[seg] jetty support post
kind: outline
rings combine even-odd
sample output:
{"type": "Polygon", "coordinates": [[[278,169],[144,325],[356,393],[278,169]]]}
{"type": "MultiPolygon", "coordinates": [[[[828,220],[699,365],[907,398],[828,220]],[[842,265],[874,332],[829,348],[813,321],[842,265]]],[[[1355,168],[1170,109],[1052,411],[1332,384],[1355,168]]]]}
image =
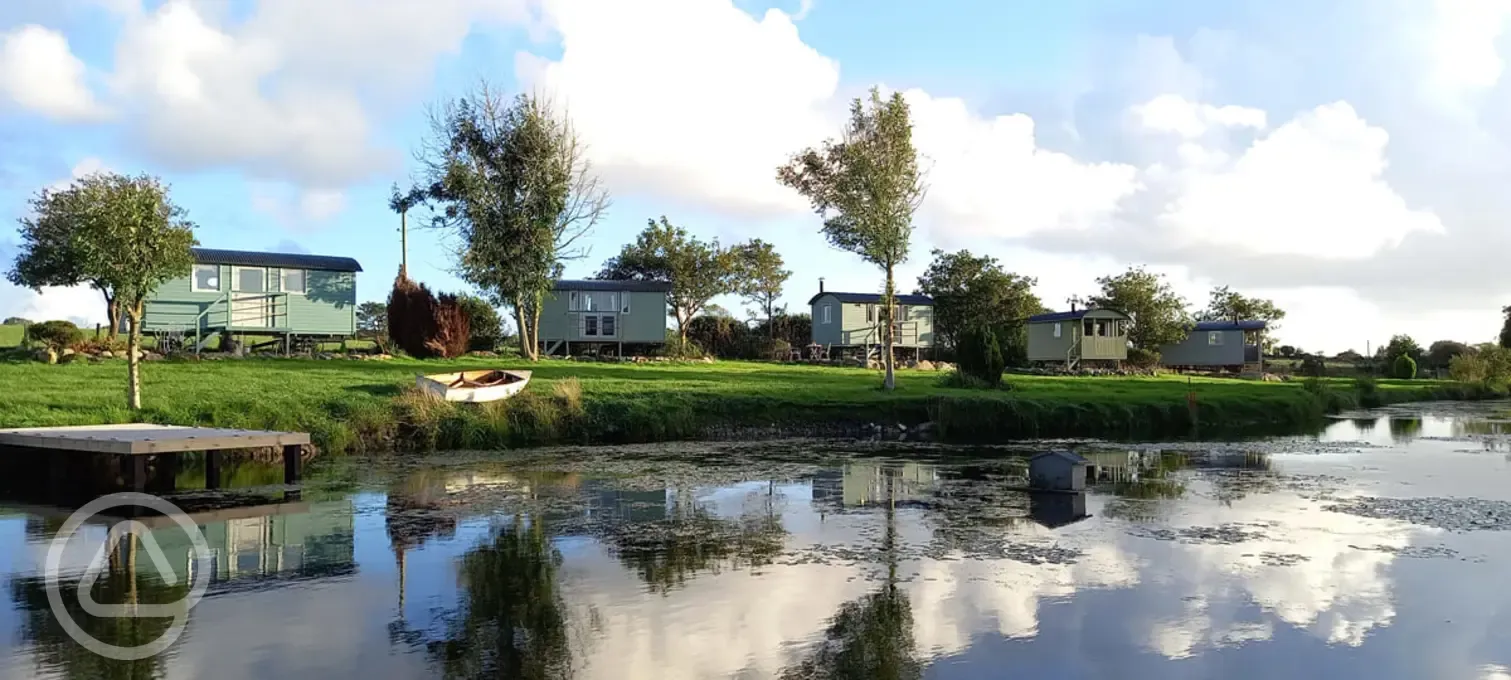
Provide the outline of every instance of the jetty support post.
{"type": "Polygon", "coordinates": [[[213,450],[205,451],[205,490],[216,490],[220,488],[221,484],[221,466],[222,456],[220,451],[213,450]]]}
{"type": "Polygon", "coordinates": [[[285,476],[285,484],[295,484],[299,482],[301,475],[302,449],[301,445],[294,444],[283,446],[283,453],[285,476]]]}

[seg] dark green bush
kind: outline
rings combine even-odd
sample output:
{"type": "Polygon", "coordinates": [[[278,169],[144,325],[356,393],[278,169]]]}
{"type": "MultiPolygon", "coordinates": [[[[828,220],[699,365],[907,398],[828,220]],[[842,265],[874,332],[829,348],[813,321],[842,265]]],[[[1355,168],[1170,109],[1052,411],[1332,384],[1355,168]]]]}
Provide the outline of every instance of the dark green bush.
{"type": "Polygon", "coordinates": [[[472,295],[458,295],[457,303],[468,320],[469,328],[468,351],[492,351],[496,350],[503,336],[502,321],[497,309],[487,301],[480,297],[472,295]]]}
{"type": "Polygon", "coordinates": [[[1398,379],[1413,379],[1416,377],[1417,369],[1416,361],[1406,354],[1402,354],[1397,356],[1392,365],[1392,376],[1398,379]]]}
{"type": "Polygon", "coordinates": [[[1321,377],[1325,375],[1326,371],[1325,361],[1321,355],[1308,355],[1301,360],[1298,369],[1299,373],[1306,376],[1321,377]]]}
{"type": "Polygon", "coordinates": [[[39,342],[52,349],[59,350],[70,347],[82,341],[83,333],[74,323],[63,320],[52,320],[31,325],[28,329],[28,335],[34,341],[39,342]]]}
{"type": "Polygon", "coordinates": [[[1006,366],[996,332],[988,327],[966,331],[961,334],[958,360],[959,370],[966,375],[973,377],[990,387],[999,385],[1006,366]]]}
{"type": "Polygon", "coordinates": [[[1158,351],[1135,347],[1128,348],[1127,363],[1136,368],[1150,368],[1158,366],[1161,356],[1158,351]]]}
{"type": "Polygon", "coordinates": [[[716,357],[729,359],[746,358],[751,351],[751,332],[744,323],[729,316],[700,315],[689,321],[687,336],[688,340],[700,347],[704,351],[716,357]]]}

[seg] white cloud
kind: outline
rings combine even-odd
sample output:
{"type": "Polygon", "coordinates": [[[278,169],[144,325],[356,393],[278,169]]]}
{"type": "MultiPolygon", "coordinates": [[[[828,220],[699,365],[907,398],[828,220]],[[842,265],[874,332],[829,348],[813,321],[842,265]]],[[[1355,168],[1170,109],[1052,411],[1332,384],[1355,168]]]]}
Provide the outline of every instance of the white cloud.
{"type": "Polygon", "coordinates": [[[1231,105],[1218,107],[1189,101],[1177,94],[1163,94],[1145,103],[1133,106],[1131,112],[1146,129],[1173,133],[1186,138],[1196,138],[1202,136],[1215,127],[1228,128],[1232,127],[1262,129],[1266,127],[1266,114],[1263,110],[1231,105]]]}
{"type": "Polygon", "coordinates": [[[303,231],[319,225],[340,213],[346,206],[346,195],[339,191],[312,190],[302,191],[297,188],[274,183],[254,182],[249,184],[250,200],[253,209],[270,217],[286,228],[303,231]]]}
{"type": "Polygon", "coordinates": [[[1511,15],[1511,3],[1506,0],[1433,0],[1434,17],[1426,25],[1427,36],[1425,48],[1430,76],[1423,81],[1426,96],[1437,97],[1479,93],[1495,85],[1501,78],[1504,68],[1504,61],[1496,45],[1511,15]]]}
{"type": "Polygon", "coordinates": [[[86,68],[82,61],[74,56],[63,33],[36,25],[26,25],[0,36],[0,94],[20,107],[48,117],[66,121],[89,121],[101,119],[107,112],[95,99],[86,81],[86,68]]]}
{"type": "Polygon", "coordinates": [[[559,62],[524,53],[518,57],[518,76],[566,106],[600,170],[616,188],[653,191],[737,211],[801,211],[806,203],[775,181],[775,168],[795,152],[832,134],[837,121],[834,97],[839,80],[838,65],[803,42],[788,14],[771,9],[759,21],[726,1],[664,0],[630,3],[613,0],[545,0],[546,20],[560,33],[564,52],[559,62]]]}
{"type": "MultiPolygon", "coordinates": [[[[1337,102],[1305,112],[1254,143],[1235,160],[1218,168],[1196,167],[1194,172],[1177,175],[1176,197],[1157,221],[1183,243],[1238,247],[1255,254],[1294,254],[1333,259],[1364,259],[1386,248],[1396,247],[1411,233],[1441,233],[1445,228],[1433,213],[1411,209],[1383,178],[1388,133],[1367,123],[1347,103],[1337,102]]],[[[1213,156],[1197,154],[1199,166],[1213,156]]]]}

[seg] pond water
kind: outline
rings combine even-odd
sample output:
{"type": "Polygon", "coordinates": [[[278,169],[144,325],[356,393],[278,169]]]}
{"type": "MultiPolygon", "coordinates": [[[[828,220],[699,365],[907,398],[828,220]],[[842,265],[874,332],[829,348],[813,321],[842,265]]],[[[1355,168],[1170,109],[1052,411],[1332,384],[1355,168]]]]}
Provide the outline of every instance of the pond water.
{"type": "MultiPolygon", "coordinates": [[[[208,590],[176,645],[150,660],[110,662],[72,641],[48,604],[44,575],[48,545],[65,516],[29,505],[0,503],[0,678],[382,678],[459,677],[651,679],[694,678],[1211,678],[1333,677],[1511,679],[1511,430],[1508,404],[1446,405],[1351,414],[1317,436],[1238,443],[1131,444],[1052,442],[986,449],[829,442],[689,444],[427,457],[333,459],[315,467],[301,498],[200,519],[211,553],[208,590]],[[1076,449],[1095,465],[1083,496],[1018,493],[1027,454],[1076,449]]],[[[168,566],[144,559],[117,568],[88,588],[100,602],[170,602],[186,590],[168,566]]],[[[112,645],[149,641],[170,624],[166,619],[96,619],[70,605],[83,628],[112,645]]],[[[106,542],[106,527],[88,527],[64,551],[63,600],[74,603],[86,567],[106,542]]],[[[192,562],[180,529],[152,530],[169,562],[192,562]]],[[[222,492],[197,496],[226,508],[256,500],[222,492]]],[[[237,474],[253,481],[261,474],[251,465],[237,474]]]]}

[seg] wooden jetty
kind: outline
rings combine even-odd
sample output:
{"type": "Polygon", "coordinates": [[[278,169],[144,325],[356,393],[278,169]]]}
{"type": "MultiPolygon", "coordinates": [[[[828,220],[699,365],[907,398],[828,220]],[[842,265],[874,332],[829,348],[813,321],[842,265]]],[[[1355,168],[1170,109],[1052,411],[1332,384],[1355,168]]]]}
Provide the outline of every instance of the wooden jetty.
{"type": "Polygon", "coordinates": [[[219,488],[221,451],[234,449],[282,448],[286,484],[295,484],[300,480],[302,447],[311,441],[308,433],[210,428],[133,423],[126,424],[12,429],[0,429],[0,447],[14,447],[121,456],[125,465],[132,488],[141,491],[146,489],[148,459],[156,456],[160,462],[176,467],[178,454],[186,452],[204,452],[206,456],[206,489],[219,488]]]}

